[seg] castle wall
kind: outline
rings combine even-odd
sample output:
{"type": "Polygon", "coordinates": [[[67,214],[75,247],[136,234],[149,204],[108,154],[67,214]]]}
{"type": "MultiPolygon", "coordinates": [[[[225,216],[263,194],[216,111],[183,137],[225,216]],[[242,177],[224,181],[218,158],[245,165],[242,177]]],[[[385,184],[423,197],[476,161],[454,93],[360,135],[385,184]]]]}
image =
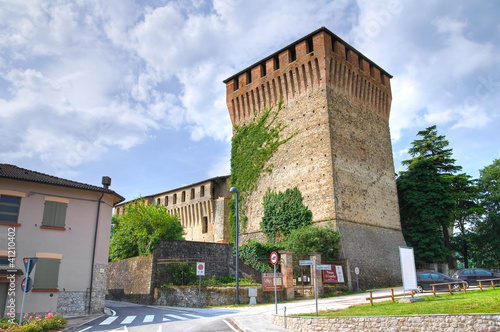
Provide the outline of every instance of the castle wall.
{"type": "Polygon", "coordinates": [[[248,226],[240,238],[242,243],[251,238],[266,241],[260,229],[260,223],[263,214],[262,199],[268,188],[281,191],[297,186],[302,193],[305,204],[312,210],[314,222],[322,224],[331,219],[343,235],[342,257],[352,260],[350,265],[366,272],[365,287],[373,287],[400,282],[398,246],[405,246],[400,224],[389,128],[388,124],[391,100],[390,75],[356,50],[329,31],[322,28],[225,81],[227,88],[227,103],[231,119],[235,124],[244,124],[251,120],[254,115],[253,109],[260,109],[275,104],[282,95],[285,105],[278,118],[287,126],[284,137],[294,132],[296,136],[281,146],[268,162],[273,165],[271,173],[262,175],[255,191],[248,198],[248,226]]]}
{"type": "MultiPolygon", "coordinates": [[[[214,242],[230,242],[231,238],[228,230],[228,211],[227,207],[220,206],[220,201],[227,203],[230,197],[229,190],[229,176],[224,176],[211,179],[168,191],[144,197],[145,204],[164,205],[171,215],[175,214],[179,215],[181,224],[184,228],[186,240],[191,241],[214,242]]],[[[123,214],[126,203],[115,206],[115,213],[119,215],[123,214]]]]}

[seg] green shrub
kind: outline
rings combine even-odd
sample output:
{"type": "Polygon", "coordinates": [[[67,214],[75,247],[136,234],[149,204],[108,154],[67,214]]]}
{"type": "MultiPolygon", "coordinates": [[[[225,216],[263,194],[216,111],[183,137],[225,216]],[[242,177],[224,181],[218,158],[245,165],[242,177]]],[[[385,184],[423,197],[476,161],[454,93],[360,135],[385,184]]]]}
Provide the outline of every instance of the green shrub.
{"type": "Polygon", "coordinates": [[[190,264],[186,261],[182,262],[178,260],[172,263],[168,263],[162,268],[158,270],[158,278],[165,281],[169,284],[176,286],[180,286],[191,285],[196,284],[197,279],[196,274],[196,270],[195,264],[190,264]]]}
{"type": "Polygon", "coordinates": [[[239,247],[239,256],[242,261],[246,264],[261,272],[271,272],[272,268],[270,262],[270,256],[273,251],[278,251],[284,248],[280,245],[268,243],[261,243],[254,240],[250,240],[250,242],[239,247]]]}
{"type": "Polygon", "coordinates": [[[321,227],[311,226],[298,229],[292,231],[285,245],[286,250],[293,250],[295,255],[306,255],[311,252],[322,252],[322,260],[333,260],[338,258],[338,253],[341,246],[340,241],[342,236],[334,227],[331,222],[327,227],[321,227]]]}

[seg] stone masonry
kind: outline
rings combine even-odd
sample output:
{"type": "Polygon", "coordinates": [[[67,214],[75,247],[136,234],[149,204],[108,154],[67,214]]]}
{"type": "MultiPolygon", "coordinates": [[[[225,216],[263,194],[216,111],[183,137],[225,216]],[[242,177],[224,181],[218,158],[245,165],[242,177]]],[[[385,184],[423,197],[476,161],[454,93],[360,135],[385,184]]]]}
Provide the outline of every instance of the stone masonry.
{"type": "Polygon", "coordinates": [[[268,162],[273,165],[271,173],[262,175],[255,191],[247,199],[248,226],[240,236],[242,244],[252,238],[262,241],[267,240],[259,227],[263,214],[262,198],[268,189],[282,191],[297,186],[304,197],[304,202],[313,213],[314,223],[325,226],[329,220],[343,234],[341,255],[346,259],[350,259],[352,269],[360,267],[360,287],[367,288],[400,283],[401,279],[398,246],[405,246],[400,223],[389,127],[388,122],[392,97],[389,74],[326,28],[321,28],[225,80],[229,113],[233,124],[242,125],[252,120],[255,111],[275,105],[281,97],[285,102],[278,119],[287,126],[283,135],[296,134],[291,140],[281,146],[268,162]]]}
{"type": "MultiPolygon", "coordinates": [[[[196,241],[226,243],[231,241],[230,228],[228,221],[228,214],[229,212],[227,203],[230,199],[229,186],[229,176],[219,176],[189,185],[163,192],[143,197],[146,204],[164,205],[169,213],[178,215],[185,232],[185,239],[189,241],[196,241]]],[[[125,202],[115,206],[115,213],[119,215],[123,214],[126,206],[129,202],[125,202]]]]}
{"type": "MultiPolygon", "coordinates": [[[[290,316],[286,318],[287,326],[287,330],[300,332],[333,331],[387,331],[391,332],[408,331],[474,331],[489,332],[500,331],[500,314],[462,314],[458,315],[422,315],[400,316],[375,316],[353,317],[310,317],[290,316]]],[[[272,320],[273,324],[284,328],[285,321],[283,316],[273,315],[272,320]]]]}

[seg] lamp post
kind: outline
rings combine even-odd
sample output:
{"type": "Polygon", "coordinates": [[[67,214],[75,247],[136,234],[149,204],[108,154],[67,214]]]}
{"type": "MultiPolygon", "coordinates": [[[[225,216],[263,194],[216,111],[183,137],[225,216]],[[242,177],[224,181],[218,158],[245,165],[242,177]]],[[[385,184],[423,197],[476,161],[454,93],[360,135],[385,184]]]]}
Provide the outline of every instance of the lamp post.
{"type": "Polygon", "coordinates": [[[239,302],[239,244],[238,235],[239,231],[238,220],[238,195],[239,193],[237,188],[235,187],[231,187],[229,192],[237,194],[236,195],[236,225],[236,233],[235,237],[236,249],[236,303],[238,306],[239,302]]]}

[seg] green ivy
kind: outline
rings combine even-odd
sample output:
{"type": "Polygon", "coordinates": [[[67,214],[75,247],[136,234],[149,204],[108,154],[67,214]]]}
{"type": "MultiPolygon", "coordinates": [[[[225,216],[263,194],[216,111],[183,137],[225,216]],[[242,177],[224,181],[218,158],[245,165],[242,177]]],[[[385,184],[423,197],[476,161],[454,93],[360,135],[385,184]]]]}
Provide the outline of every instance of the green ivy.
{"type": "MultiPolygon", "coordinates": [[[[231,186],[237,188],[239,192],[239,214],[240,228],[245,229],[248,219],[246,215],[247,205],[246,199],[255,189],[259,179],[264,172],[270,173],[272,170],[272,164],[266,166],[266,164],[278,147],[292,138],[293,134],[286,138],[282,138],[282,131],[287,127],[277,120],[278,115],[283,107],[282,99],[277,105],[277,109],[275,112],[274,107],[266,108],[258,117],[256,113],[251,122],[245,125],[240,126],[234,125],[234,134],[232,139],[231,160],[231,186]]],[[[230,210],[229,221],[231,228],[231,233],[233,240],[235,237],[235,197],[233,196],[229,203],[230,210]]]]}
{"type": "Polygon", "coordinates": [[[239,258],[246,264],[261,272],[272,272],[272,266],[270,262],[270,256],[272,252],[276,252],[283,249],[283,247],[279,245],[268,243],[261,243],[254,240],[250,240],[249,243],[239,246],[239,258]]]}
{"type": "Polygon", "coordinates": [[[264,214],[261,224],[261,228],[267,236],[268,242],[275,243],[281,243],[285,242],[292,231],[296,229],[312,225],[312,213],[307,206],[303,205],[303,198],[299,189],[296,186],[292,189],[288,189],[284,192],[273,192],[269,189],[263,198],[264,214]]]}

